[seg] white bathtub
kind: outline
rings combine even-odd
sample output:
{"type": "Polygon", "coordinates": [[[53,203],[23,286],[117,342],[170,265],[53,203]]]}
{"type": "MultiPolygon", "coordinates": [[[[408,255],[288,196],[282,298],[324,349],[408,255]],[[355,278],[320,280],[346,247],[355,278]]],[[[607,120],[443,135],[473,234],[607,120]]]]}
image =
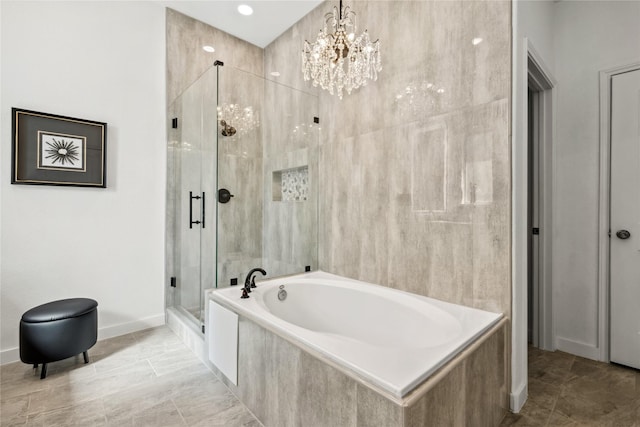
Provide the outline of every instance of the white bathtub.
{"type": "Polygon", "coordinates": [[[213,300],[283,337],[316,351],[360,378],[399,398],[403,397],[502,318],[502,314],[488,312],[350,279],[319,271],[299,275],[267,280],[258,283],[248,299],[240,299],[241,287],[236,287],[217,290],[210,295],[213,300]],[[282,285],[287,294],[285,301],[277,299],[282,285]]]}

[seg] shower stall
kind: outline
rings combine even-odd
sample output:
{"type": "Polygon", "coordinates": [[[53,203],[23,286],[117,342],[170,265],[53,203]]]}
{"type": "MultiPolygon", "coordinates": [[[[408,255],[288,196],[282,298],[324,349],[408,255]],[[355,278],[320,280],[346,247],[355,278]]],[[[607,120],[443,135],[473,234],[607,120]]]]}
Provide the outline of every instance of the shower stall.
{"type": "Polygon", "coordinates": [[[271,277],[317,269],[318,260],[318,168],[320,131],[317,96],[215,61],[213,65],[168,106],[166,279],[166,307],[195,328],[204,329],[204,290],[212,288],[237,286],[239,297],[247,272],[253,267],[263,267],[271,277]]]}

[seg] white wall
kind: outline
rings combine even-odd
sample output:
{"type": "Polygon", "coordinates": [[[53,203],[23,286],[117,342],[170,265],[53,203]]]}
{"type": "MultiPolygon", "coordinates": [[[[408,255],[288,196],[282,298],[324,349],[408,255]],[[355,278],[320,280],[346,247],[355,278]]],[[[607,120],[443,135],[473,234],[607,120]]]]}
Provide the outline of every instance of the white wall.
{"type": "Polygon", "coordinates": [[[640,1],[566,1],[555,4],[555,64],[558,92],[556,146],[555,205],[553,282],[554,286],[554,311],[558,349],[595,359],[600,357],[598,330],[598,306],[600,302],[598,296],[598,232],[599,174],[599,71],[640,61],[640,1]]]}
{"type": "Polygon", "coordinates": [[[523,1],[517,1],[517,8],[516,12],[517,20],[517,30],[520,38],[525,37],[544,61],[549,70],[553,71],[555,67],[554,32],[554,14],[555,2],[548,0],[527,0],[523,1]]]}
{"type": "Polygon", "coordinates": [[[598,298],[599,116],[599,71],[640,61],[640,2],[588,1],[514,1],[513,179],[514,195],[514,268],[513,297],[514,309],[512,369],[512,409],[518,410],[526,397],[526,226],[522,221],[526,216],[526,128],[527,48],[533,48],[555,80],[554,93],[553,185],[552,254],[553,320],[555,348],[594,359],[602,358],[601,343],[608,338],[598,336],[600,304],[607,304],[598,298]]]}
{"type": "Polygon", "coordinates": [[[164,239],[166,144],[165,119],[165,9],[155,2],[43,2],[1,1],[1,7],[1,164],[1,321],[0,354],[4,363],[17,358],[19,320],[23,312],[36,305],[60,298],[89,297],[98,300],[100,338],[164,323],[164,239]],[[10,185],[11,107],[15,107],[107,122],[107,189],[19,185],[10,185]]]}

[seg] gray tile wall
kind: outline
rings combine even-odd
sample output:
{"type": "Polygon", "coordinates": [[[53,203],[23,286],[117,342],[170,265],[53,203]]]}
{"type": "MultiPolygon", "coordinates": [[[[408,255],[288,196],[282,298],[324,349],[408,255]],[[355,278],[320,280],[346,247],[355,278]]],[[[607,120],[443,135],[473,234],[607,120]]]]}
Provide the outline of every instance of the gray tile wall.
{"type": "MultiPolygon", "coordinates": [[[[381,38],[383,69],[378,79],[341,100],[320,90],[320,201],[319,266],[326,271],[479,308],[510,314],[510,178],[509,155],[510,29],[511,6],[509,1],[358,1],[353,4],[361,30],[367,28],[372,38],[381,38]],[[475,37],[484,39],[480,44],[471,44],[475,37]]],[[[335,2],[324,2],[265,49],[265,77],[314,94],[319,90],[301,79],[300,50],[304,39],[313,40],[325,14],[335,2]],[[281,77],[270,77],[270,71],[279,71],[281,77]]]]}
{"type": "Polygon", "coordinates": [[[167,7],[166,12],[167,46],[167,104],[171,103],[213,65],[214,60],[222,60],[224,64],[259,76],[263,75],[263,50],[258,47],[167,7]],[[207,53],[202,48],[205,44],[215,47],[215,53],[207,53]]]}

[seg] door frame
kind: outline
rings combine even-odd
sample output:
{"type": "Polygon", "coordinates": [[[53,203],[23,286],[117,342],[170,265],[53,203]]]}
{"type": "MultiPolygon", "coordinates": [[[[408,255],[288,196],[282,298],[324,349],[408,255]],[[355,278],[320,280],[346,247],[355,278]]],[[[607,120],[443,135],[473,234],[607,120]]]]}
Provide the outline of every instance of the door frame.
{"type": "MultiPolygon", "coordinates": [[[[527,150],[528,106],[526,93],[529,82],[528,62],[531,57],[547,81],[556,87],[556,81],[529,39],[525,37],[516,36],[513,40],[514,45],[512,69],[512,107],[511,168],[512,192],[511,196],[512,258],[512,311],[511,380],[510,407],[513,412],[519,412],[527,398],[528,379],[527,374],[528,365],[527,348],[527,265],[528,259],[527,236],[532,230],[528,230],[526,218],[528,209],[527,193],[528,189],[528,155],[527,150]]],[[[554,156],[553,140],[555,129],[556,89],[551,89],[545,97],[546,105],[550,105],[547,118],[544,122],[548,130],[544,144],[546,148],[545,154],[546,162],[546,180],[544,185],[545,209],[551,215],[551,207],[553,182],[554,156]]],[[[547,349],[554,349],[554,335],[552,310],[550,303],[543,317],[547,320],[542,331],[545,335],[542,339],[547,349]]],[[[546,253],[543,262],[548,261],[544,277],[549,278],[545,283],[545,297],[551,298],[551,237],[545,240],[546,253]]],[[[545,225],[545,229],[551,230],[551,217],[545,225]]]]}
{"type": "Polygon", "coordinates": [[[528,85],[535,89],[533,96],[533,102],[536,113],[534,117],[534,134],[538,144],[538,169],[537,173],[538,183],[538,225],[540,232],[538,239],[538,264],[537,268],[538,286],[534,292],[538,295],[534,300],[534,313],[535,331],[534,344],[543,350],[555,350],[553,331],[552,286],[552,219],[553,193],[552,188],[553,178],[554,148],[553,143],[554,127],[554,87],[556,83],[548,69],[533,47],[529,46],[528,53],[528,85]]]}
{"type": "Polygon", "coordinates": [[[611,163],[611,92],[612,76],[632,71],[640,70],[640,61],[626,65],[614,67],[600,71],[600,142],[599,146],[600,158],[599,214],[598,225],[598,341],[597,345],[599,350],[598,354],[599,360],[606,362],[610,361],[610,278],[609,272],[610,266],[610,189],[611,181],[610,177],[611,163]]]}

